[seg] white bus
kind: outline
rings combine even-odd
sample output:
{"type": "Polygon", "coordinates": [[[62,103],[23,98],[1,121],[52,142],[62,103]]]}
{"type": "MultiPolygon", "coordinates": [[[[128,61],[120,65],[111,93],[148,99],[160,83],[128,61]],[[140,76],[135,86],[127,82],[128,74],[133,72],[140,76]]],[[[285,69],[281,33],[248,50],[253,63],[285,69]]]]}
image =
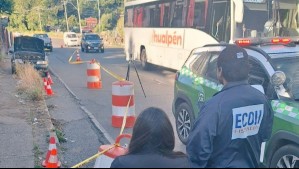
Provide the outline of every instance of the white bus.
{"type": "Polygon", "coordinates": [[[149,63],[177,70],[180,68],[193,48],[203,46],[207,44],[224,42],[229,43],[233,43],[237,38],[256,37],[271,37],[280,35],[289,36],[298,36],[299,33],[298,0],[132,0],[125,2],[125,47],[126,59],[140,60],[144,69],[149,68],[149,63]]]}

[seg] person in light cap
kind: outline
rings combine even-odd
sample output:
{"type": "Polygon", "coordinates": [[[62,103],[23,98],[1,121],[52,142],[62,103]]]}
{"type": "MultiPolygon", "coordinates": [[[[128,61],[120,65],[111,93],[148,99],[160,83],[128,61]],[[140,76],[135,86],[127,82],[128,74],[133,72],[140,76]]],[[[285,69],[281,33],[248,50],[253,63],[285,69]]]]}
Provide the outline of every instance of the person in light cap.
{"type": "Polygon", "coordinates": [[[247,52],[242,48],[235,45],[228,45],[219,55],[217,61],[217,77],[220,83],[224,85],[223,89],[217,93],[208,101],[201,108],[199,115],[189,136],[186,149],[192,167],[227,168],[255,168],[260,166],[260,160],[261,144],[269,139],[272,131],[273,117],[273,111],[269,102],[265,95],[260,91],[248,84],[249,64],[247,52]]]}

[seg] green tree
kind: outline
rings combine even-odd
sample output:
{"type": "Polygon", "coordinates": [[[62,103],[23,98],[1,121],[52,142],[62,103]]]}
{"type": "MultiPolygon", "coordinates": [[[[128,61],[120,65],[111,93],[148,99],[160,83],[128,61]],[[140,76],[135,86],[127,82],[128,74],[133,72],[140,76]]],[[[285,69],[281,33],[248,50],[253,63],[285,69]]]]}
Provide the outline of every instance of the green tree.
{"type": "Polygon", "coordinates": [[[76,16],[72,15],[68,18],[68,23],[70,28],[77,27],[78,27],[78,22],[76,16]]]}
{"type": "Polygon", "coordinates": [[[23,29],[32,31],[39,30],[40,30],[40,27],[44,29],[44,26],[53,25],[57,23],[57,19],[56,18],[58,10],[60,7],[60,0],[13,0],[14,4],[13,13],[10,17],[14,19],[13,20],[11,19],[10,27],[12,28],[19,29],[23,30],[23,29]]]}
{"type": "Polygon", "coordinates": [[[124,36],[124,17],[120,17],[117,23],[116,29],[117,35],[123,38],[124,36]]]}
{"type": "Polygon", "coordinates": [[[100,24],[101,28],[100,27],[101,31],[112,30],[113,28],[112,24],[111,23],[113,22],[111,22],[113,18],[112,19],[112,15],[111,13],[109,14],[104,14],[102,15],[100,24]]]}
{"type": "MultiPolygon", "coordinates": [[[[9,27],[17,30],[24,31],[33,31],[40,30],[41,26],[44,30],[44,27],[49,26],[56,27],[66,31],[66,24],[64,10],[64,0],[0,0],[0,12],[4,11],[11,5],[12,10],[11,11],[9,27]],[[5,3],[9,3],[9,5],[4,5],[5,3]],[[2,8],[5,7],[5,10],[2,8]]],[[[118,20],[120,15],[123,14],[123,8],[120,7],[122,0],[100,0],[101,18],[101,25],[100,30],[111,30],[116,29],[118,20]]],[[[80,13],[81,19],[81,23],[83,23],[86,17],[91,17],[98,18],[98,8],[97,1],[79,0],[80,13]]],[[[67,7],[67,15],[70,21],[74,23],[76,18],[76,23],[70,24],[70,26],[78,26],[77,0],[68,0],[67,7]]]]}
{"type": "Polygon", "coordinates": [[[9,0],[0,0],[0,14],[6,13],[8,14],[12,13],[13,7],[13,1],[9,0]]]}

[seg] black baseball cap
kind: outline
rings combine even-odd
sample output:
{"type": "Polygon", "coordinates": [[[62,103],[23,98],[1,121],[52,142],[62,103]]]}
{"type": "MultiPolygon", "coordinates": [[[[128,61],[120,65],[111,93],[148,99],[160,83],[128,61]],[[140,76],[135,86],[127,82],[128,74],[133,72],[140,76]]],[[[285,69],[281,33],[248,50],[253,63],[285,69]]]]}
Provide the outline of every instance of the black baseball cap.
{"type": "Polygon", "coordinates": [[[249,71],[249,67],[248,54],[245,49],[236,45],[228,45],[219,55],[218,59],[217,60],[217,66],[222,68],[223,73],[227,81],[236,81],[246,79],[248,75],[249,71]]]}
{"type": "Polygon", "coordinates": [[[222,64],[227,64],[225,63],[231,64],[235,62],[237,62],[241,64],[245,61],[246,63],[248,59],[248,55],[247,52],[243,48],[236,45],[228,45],[219,55],[217,62],[218,68],[220,65],[220,68],[222,64]]]}

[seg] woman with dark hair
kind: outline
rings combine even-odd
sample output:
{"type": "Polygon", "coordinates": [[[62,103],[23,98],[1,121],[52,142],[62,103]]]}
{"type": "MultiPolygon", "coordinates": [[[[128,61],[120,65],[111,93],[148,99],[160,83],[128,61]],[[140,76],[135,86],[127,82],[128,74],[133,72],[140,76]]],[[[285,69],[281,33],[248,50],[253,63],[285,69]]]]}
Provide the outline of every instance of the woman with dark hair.
{"type": "Polygon", "coordinates": [[[151,107],[144,110],[138,117],[134,126],[133,131],[132,137],[129,145],[128,154],[115,158],[111,165],[111,168],[185,168],[189,168],[189,164],[187,156],[181,152],[174,152],[175,140],[173,129],[171,123],[166,114],[162,109],[151,107]]]}

